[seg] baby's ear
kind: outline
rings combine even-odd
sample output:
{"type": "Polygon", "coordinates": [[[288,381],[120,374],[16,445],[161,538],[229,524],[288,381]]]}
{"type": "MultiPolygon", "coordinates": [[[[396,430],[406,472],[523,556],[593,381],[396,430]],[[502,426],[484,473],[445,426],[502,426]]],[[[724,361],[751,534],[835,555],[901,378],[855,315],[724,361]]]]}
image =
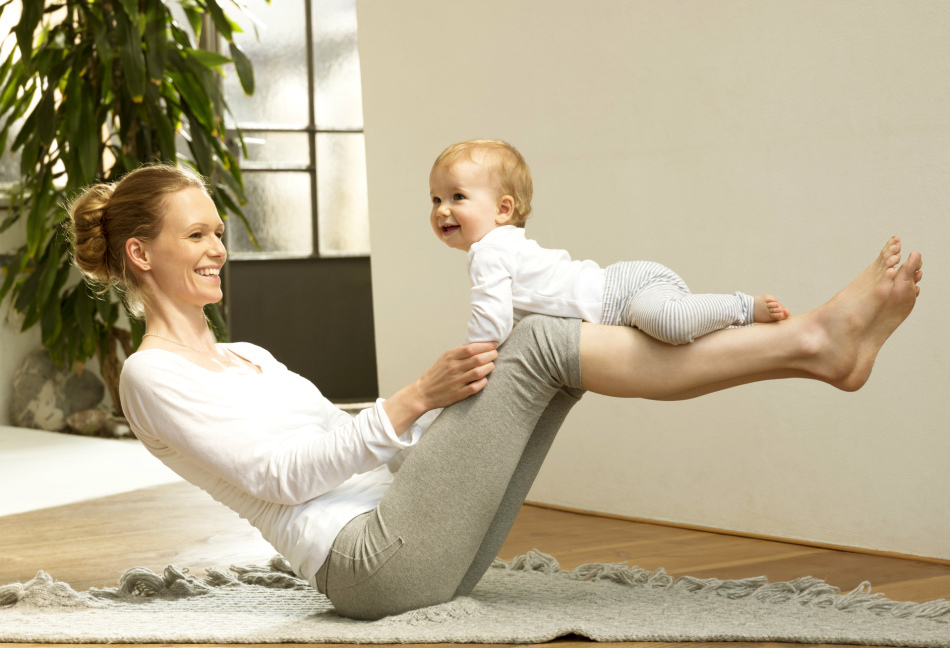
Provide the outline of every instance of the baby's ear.
{"type": "Polygon", "coordinates": [[[514,199],[509,195],[505,195],[498,199],[498,209],[495,220],[497,225],[505,225],[514,217],[514,199]]]}

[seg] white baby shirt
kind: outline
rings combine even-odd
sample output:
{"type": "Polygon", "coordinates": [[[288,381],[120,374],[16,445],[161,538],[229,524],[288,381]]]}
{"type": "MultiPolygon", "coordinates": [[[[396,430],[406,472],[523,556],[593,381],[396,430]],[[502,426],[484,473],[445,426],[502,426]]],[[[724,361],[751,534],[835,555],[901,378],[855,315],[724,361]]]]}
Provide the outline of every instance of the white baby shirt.
{"type": "Polygon", "coordinates": [[[138,351],[125,361],[119,389],[123,410],[137,436],[150,452],[175,472],[248,520],[290,563],[296,573],[312,583],[339,531],[354,517],[375,507],[394,478],[386,464],[400,451],[415,444],[433,415],[398,438],[382,407],[382,398],[354,418],[332,405],[310,381],[290,371],[265,350],[249,343],[224,345],[263,369],[261,374],[217,373],[204,369],[171,352],[157,349],[138,351]]]}
{"type": "Polygon", "coordinates": [[[494,229],[473,245],[468,252],[468,267],[472,286],[471,297],[472,314],[469,322],[467,342],[496,341],[500,344],[506,339],[514,325],[530,312],[562,317],[577,318],[599,324],[602,319],[604,283],[604,270],[594,261],[572,260],[566,251],[545,249],[527,237],[523,228],[508,225],[494,229]]]}

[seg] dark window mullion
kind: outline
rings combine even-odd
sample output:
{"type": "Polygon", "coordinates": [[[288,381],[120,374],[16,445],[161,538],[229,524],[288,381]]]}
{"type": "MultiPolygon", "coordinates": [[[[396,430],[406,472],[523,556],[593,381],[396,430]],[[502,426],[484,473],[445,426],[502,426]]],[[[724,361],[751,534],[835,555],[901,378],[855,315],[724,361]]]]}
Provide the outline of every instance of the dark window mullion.
{"type": "Polygon", "coordinates": [[[305,4],[306,42],[308,101],[308,139],[310,166],[311,204],[313,251],[314,256],[320,257],[319,242],[320,238],[318,218],[318,196],[316,140],[315,91],[314,48],[313,39],[313,19],[312,0],[304,0],[305,4]]]}

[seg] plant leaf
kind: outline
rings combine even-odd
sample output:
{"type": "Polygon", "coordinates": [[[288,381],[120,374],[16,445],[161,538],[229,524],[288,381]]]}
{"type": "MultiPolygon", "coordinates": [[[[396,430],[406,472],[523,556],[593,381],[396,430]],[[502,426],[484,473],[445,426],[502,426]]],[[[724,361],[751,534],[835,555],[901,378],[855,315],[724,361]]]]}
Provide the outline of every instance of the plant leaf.
{"type": "Polygon", "coordinates": [[[37,118],[37,133],[42,144],[49,146],[53,141],[55,130],[55,85],[50,84],[39,103],[36,110],[37,118]]]}
{"type": "Polygon", "coordinates": [[[162,0],[146,0],[145,56],[148,73],[153,82],[160,82],[163,76],[166,62],[166,54],[168,42],[167,23],[166,14],[167,10],[162,0]]]}
{"type": "Polygon", "coordinates": [[[219,35],[229,42],[233,41],[233,23],[226,17],[217,0],[204,0],[204,4],[206,5],[208,12],[211,16],[219,35]]]}
{"type": "Polygon", "coordinates": [[[168,75],[173,81],[181,99],[183,111],[195,116],[199,122],[205,125],[209,130],[213,129],[215,121],[209,97],[202,87],[188,72],[180,73],[173,73],[169,72],[168,75]]]}
{"type": "Polygon", "coordinates": [[[42,168],[30,204],[30,210],[27,217],[27,248],[31,258],[35,257],[46,234],[45,218],[50,199],[48,188],[51,183],[51,177],[46,167],[42,168]]]}
{"type": "Polygon", "coordinates": [[[70,149],[75,156],[80,173],[80,177],[74,179],[77,186],[83,186],[95,180],[99,161],[101,157],[99,128],[95,118],[94,98],[88,93],[80,93],[79,124],[75,137],[75,148],[70,149]]]}
{"type": "Polygon", "coordinates": [[[29,62],[32,56],[33,42],[33,37],[37,26],[42,16],[44,3],[43,0],[24,0],[22,4],[22,11],[20,19],[14,29],[16,36],[16,40],[21,52],[21,59],[25,62],[29,62]]]}
{"type": "Polygon", "coordinates": [[[218,166],[221,176],[230,188],[241,205],[245,205],[247,201],[243,185],[243,179],[239,163],[227,147],[219,140],[216,137],[212,142],[216,152],[220,158],[221,162],[218,166]]]}
{"type": "Polygon", "coordinates": [[[33,270],[20,287],[14,305],[15,310],[19,312],[24,312],[29,304],[32,302],[39,284],[40,273],[33,270]]]}
{"type": "Polygon", "coordinates": [[[128,315],[132,340],[132,346],[135,351],[141,344],[145,331],[145,325],[144,321],[134,317],[127,311],[128,315]]]}
{"type": "Polygon", "coordinates": [[[121,4],[125,11],[125,15],[131,20],[138,21],[138,4],[137,0],[120,0],[121,4]]]}
{"type": "MultiPolygon", "coordinates": [[[[122,12],[115,12],[117,45],[119,50],[125,84],[125,90],[136,104],[143,101],[145,86],[145,62],[142,44],[138,34],[138,28],[131,23],[129,17],[122,12]]],[[[134,2],[134,0],[123,0],[123,4],[134,2]]]]}
{"type": "Polygon", "coordinates": [[[95,309],[95,304],[94,299],[88,294],[88,287],[84,282],[80,282],[75,289],[76,294],[75,311],[76,322],[81,333],[85,337],[95,334],[92,320],[95,309]]]}
{"type": "Polygon", "coordinates": [[[43,344],[48,347],[55,344],[62,330],[61,301],[57,298],[48,301],[42,310],[41,323],[41,332],[43,344]]]}
{"type": "Polygon", "coordinates": [[[4,271],[6,275],[3,285],[0,288],[0,302],[3,301],[13,286],[14,283],[23,271],[27,264],[28,256],[24,245],[16,254],[10,264],[4,267],[4,271]]]}
{"type": "Polygon", "coordinates": [[[159,87],[149,84],[146,88],[146,104],[152,127],[156,130],[161,161],[170,161],[175,159],[176,153],[175,131],[167,115],[163,109],[159,87]]]}
{"type": "MultiPolygon", "coordinates": [[[[25,73],[23,66],[22,61],[18,61],[13,67],[13,70],[3,89],[2,95],[0,95],[0,113],[6,113],[17,102],[19,91],[28,79],[25,73]]],[[[24,89],[24,95],[18,99],[29,106],[32,99],[33,91],[31,88],[28,95],[26,89],[24,89]]]]}
{"type": "MultiPolygon", "coordinates": [[[[26,144],[28,140],[35,139],[36,123],[38,118],[36,109],[33,110],[21,126],[21,129],[11,146],[11,151],[15,151],[26,144]]],[[[36,144],[38,148],[38,140],[36,144]]]]}
{"type": "Polygon", "coordinates": [[[189,115],[190,135],[191,136],[190,145],[199,173],[206,176],[211,176],[213,169],[213,156],[211,148],[208,142],[208,137],[202,126],[193,115],[189,115]]]}
{"type": "Polygon", "coordinates": [[[38,308],[44,308],[46,303],[49,299],[56,278],[58,274],[58,266],[61,251],[58,237],[54,235],[48,244],[46,250],[37,266],[36,272],[41,273],[41,276],[35,298],[38,308]]]}
{"type": "MultiPolygon", "coordinates": [[[[20,219],[21,213],[17,210],[10,210],[11,212],[3,222],[0,226],[0,235],[20,219]]],[[[1,146],[0,150],[3,150],[1,146]]]]}
{"type": "Polygon", "coordinates": [[[223,65],[231,62],[232,59],[217,53],[201,49],[191,49],[187,51],[187,56],[197,61],[206,68],[213,69],[218,69],[223,65]]]}
{"type": "Polygon", "coordinates": [[[218,342],[228,342],[230,339],[226,323],[217,304],[207,304],[204,308],[205,317],[210,321],[210,327],[218,342]]]}
{"type": "MultiPolygon", "coordinates": [[[[196,8],[195,4],[182,2],[182,6],[186,14],[186,17],[193,32],[195,40],[200,40],[202,25],[202,19],[204,12],[196,8]]],[[[180,39],[176,39],[180,43],[181,43],[180,39]]],[[[188,45],[190,45],[190,38],[189,40],[188,45]]]]}
{"type": "Polygon", "coordinates": [[[234,60],[235,65],[242,88],[245,94],[249,96],[253,95],[255,90],[255,82],[253,66],[243,49],[236,43],[232,41],[229,44],[231,55],[234,60]]]}

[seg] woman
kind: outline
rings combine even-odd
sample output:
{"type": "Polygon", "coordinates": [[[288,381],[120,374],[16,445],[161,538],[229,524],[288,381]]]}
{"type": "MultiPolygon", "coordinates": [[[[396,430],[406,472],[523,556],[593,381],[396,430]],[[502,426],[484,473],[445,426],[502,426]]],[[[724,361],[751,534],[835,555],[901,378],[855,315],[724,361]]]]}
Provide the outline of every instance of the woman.
{"type": "Polygon", "coordinates": [[[848,391],[865,384],[879,348],[913,308],[921,275],[919,253],[900,266],[900,242],[893,237],[870,267],[825,306],[779,323],[715,332],[685,346],[671,347],[630,328],[597,326],[565,319],[531,315],[520,323],[499,351],[490,343],[475,343],[447,351],[415,382],[352,419],[332,406],[310,382],[290,372],[262,348],[246,343],[214,344],[202,308],[223,298],[218,275],[227,255],[221,241],[224,227],[201,179],[183,168],[150,165],[131,173],[115,185],[95,185],[71,205],[76,263],[92,280],[119,288],[133,314],[145,317],[146,335],[139,350],[125,362],[120,389],[122,405],[138,438],[164,463],[251,522],[289,560],[295,571],[328,596],[340,614],[367,620],[441,602],[469,592],[495,557],[562,421],[586,389],[613,396],[665,399],[688,398],[752,381],[793,377],[818,379],[848,391]],[[413,447],[394,479],[386,462],[397,462],[413,447]],[[426,412],[447,406],[433,423],[426,412]]]}

